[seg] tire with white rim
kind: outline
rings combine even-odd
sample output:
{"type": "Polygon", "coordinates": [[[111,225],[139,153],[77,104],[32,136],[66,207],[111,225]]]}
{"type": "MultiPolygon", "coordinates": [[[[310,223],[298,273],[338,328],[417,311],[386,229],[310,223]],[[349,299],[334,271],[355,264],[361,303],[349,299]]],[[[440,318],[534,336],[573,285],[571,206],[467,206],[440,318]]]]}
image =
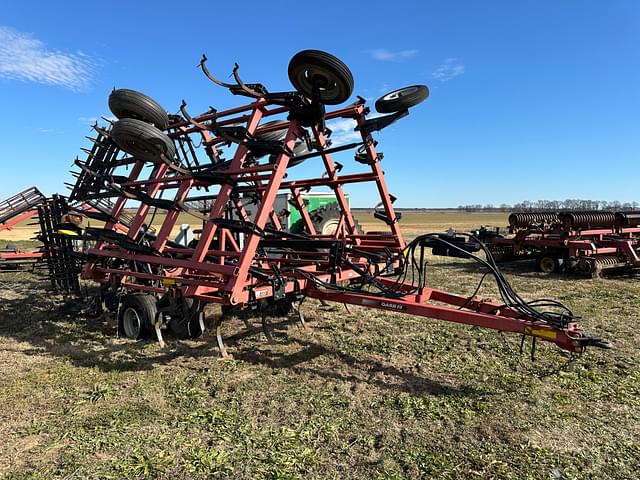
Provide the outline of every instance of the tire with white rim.
{"type": "Polygon", "coordinates": [[[154,323],[158,314],[156,298],[152,295],[146,294],[128,294],[123,299],[120,307],[119,324],[119,330],[121,334],[130,339],[142,339],[154,329],[154,323]]]}
{"type": "Polygon", "coordinates": [[[424,85],[414,85],[395,90],[386,94],[378,99],[375,103],[376,110],[380,113],[393,113],[407,109],[417,105],[422,102],[428,97],[429,93],[428,87],[424,85]]]}

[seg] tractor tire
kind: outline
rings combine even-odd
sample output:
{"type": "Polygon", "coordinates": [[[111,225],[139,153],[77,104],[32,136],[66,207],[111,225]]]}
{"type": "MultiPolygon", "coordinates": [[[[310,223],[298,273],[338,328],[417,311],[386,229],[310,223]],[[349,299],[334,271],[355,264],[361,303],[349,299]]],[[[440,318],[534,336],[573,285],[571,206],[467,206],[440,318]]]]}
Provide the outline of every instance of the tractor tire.
{"type": "Polygon", "coordinates": [[[127,338],[134,340],[144,338],[150,334],[154,329],[154,324],[158,314],[156,298],[152,295],[148,294],[128,294],[123,299],[120,307],[119,318],[119,333],[127,338]]]}
{"type": "MultiPolygon", "coordinates": [[[[310,213],[311,219],[317,234],[327,235],[331,235],[335,233],[335,231],[339,224],[341,216],[341,211],[337,203],[329,203],[329,204],[322,206],[310,213]]],[[[362,234],[363,230],[357,220],[354,219],[357,234],[362,234]]]]}
{"type": "Polygon", "coordinates": [[[178,312],[172,315],[167,326],[170,332],[179,339],[193,339],[198,338],[204,333],[201,327],[199,319],[199,315],[204,306],[200,301],[189,298],[184,298],[178,312]]]}
{"type": "Polygon", "coordinates": [[[160,163],[160,156],[163,152],[169,160],[173,160],[176,152],[176,148],[172,140],[165,134],[155,127],[141,120],[126,118],[115,122],[110,133],[113,140],[119,148],[133,156],[139,160],[160,163]]]}
{"type": "Polygon", "coordinates": [[[352,74],[348,67],[336,57],[326,52],[315,50],[303,50],[294,55],[289,63],[288,70],[289,78],[294,87],[308,98],[313,98],[315,92],[318,92],[320,101],[328,105],[336,105],[344,102],[351,96],[354,86],[354,82],[352,74]]]}
{"type": "Polygon", "coordinates": [[[405,87],[388,93],[378,99],[375,103],[376,110],[380,113],[392,113],[408,109],[421,103],[428,97],[429,93],[428,87],[424,85],[415,85],[413,86],[405,87]]]}
{"type": "Polygon", "coordinates": [[[111,112],[119,119],[131,118],[143,121],[152,124],[160,130],[166,130],[169,123],[168,115],[164,108],[151,98],[146,95],[134,90],[126,89],[114,89],[110,94],[108,102],[111,112]]]}

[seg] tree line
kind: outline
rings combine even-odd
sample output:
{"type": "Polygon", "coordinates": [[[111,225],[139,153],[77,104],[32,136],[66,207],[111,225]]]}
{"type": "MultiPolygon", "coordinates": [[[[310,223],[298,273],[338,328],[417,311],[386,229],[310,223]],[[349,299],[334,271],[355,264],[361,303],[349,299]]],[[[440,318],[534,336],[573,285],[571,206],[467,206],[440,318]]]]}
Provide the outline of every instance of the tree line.
{"type": "Polygon", "coordinates": [[[546,210],[550,211],[571,210],[599,210],[604,211],[609,210],[613,211],[632,210],[636,210],[640,205],[637,201],[627,202],[599,200],[567,199],[563,200],[541,200],[531,201],[527,200],[512,205],[504,203],[499,205],[489,204],[479,204],[461,205],[456,208],[459,210],[471,212],[486,211],[517,211],[546,210]]]}

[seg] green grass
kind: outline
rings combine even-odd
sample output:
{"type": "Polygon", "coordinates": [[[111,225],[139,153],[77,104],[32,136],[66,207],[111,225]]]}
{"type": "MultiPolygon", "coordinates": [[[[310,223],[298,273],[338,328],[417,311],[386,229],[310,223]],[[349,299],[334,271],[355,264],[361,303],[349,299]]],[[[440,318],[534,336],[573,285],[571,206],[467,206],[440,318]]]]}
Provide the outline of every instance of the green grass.
{"type": "MultiPolygon", "coordinates": [[[[505,269],[510,280],[526,298],[544,296],[558,298],[584,316],[584,327],[613,341],[614,351],[590,350],[569,369],[547,377],[546,373],[567,360],[556,349],[539,345],[536,363],[514,354],[519,338],[490,331],[356,307],[327,309],[309,300],[303,305],[310,329],[284,322],[276,325],[274,345],[268,344],[259,329],[247,334],[241,322],[233,319],[224,327],[233,361],[220,360],[210,333],[196,341],[170,341],[164,350],[152,342],[134,342],[116,338],[114,320],[64,315],[42,279],[27,273],[0,276],[0,476],[9,479],[92,478],[387,479],[636,479],[640,461],[640,363],[637,313],[640,306],[640,281],[627,277],[596,280],[541,276],[517,266],[505,269]]],[[[432,258],[429,283],[463,293],[472,293],[479,275],[466,262],[432,258]]],[[[496,296],[496,290],[487,282],[478,296],[496,296]]]]}
{"type": "Polygon", "coordinates": [[[28,251],[36,249],[42,245],[40,242],[33,240],[5,240],[0,238],[0,248],[4,248],[5,246],[10,245],[16,246],[28,251]]]}

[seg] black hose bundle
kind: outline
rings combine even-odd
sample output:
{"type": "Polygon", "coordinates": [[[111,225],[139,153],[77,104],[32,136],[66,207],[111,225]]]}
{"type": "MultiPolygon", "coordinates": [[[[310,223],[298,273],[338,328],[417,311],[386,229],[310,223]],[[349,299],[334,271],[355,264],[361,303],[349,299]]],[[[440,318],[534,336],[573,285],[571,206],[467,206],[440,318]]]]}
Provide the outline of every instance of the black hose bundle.
{"type": "Polygon", "coordinates": [[[391,285],[379,281],[377,277],[388,272],[382,271],[373,276],[350,262],[347,266],[356,270],[361,276],[362,284],[357,286],[345,286],[319,280],[315,275],[301,269],[292,269],[317,285],[338,292],[362,293],[388,298],[400,298],[408,294],[416,294],[426,287],[426,266],[424,248],[433,247],[439,243],[456,250],[471,258],[488,269],[481,279],[467,303],[459,308],[464,308],[476,295],[485,279],[489,274],[493,276],[499,289],[503,304],[495,309],[507,307],[533,320],[565,330],[570,322],[578,321],[579,317],[574,316],[570,309],[560,302],[550,299],[539,299],[527,302],[519,296],[499,270],[491,253],[484,243],[471,234],[461,233],[480,245],[485,254],[486,260],[465,250],[460,246],[446,240],[441,234],[429,233],[417,237],[409,243],[403,252],[408,260],[408,265],[403,268],[395,283],[391,285]],[[406,288],[409,272],[411,276],[410,280],[411,289],[406,288]],[[368,289],[364,289],[371,286],[374,290],[368,289]]]}
{"type": "Polygon", "coordinates": [[[423,261],[416,261],[416,251],[420,247],[420,257],[423,258],[422,250],[425,246],[432,246],[438,242],[463,253],[488,269],[487,273],[481,279],[472,298],[479,289],[487,274],[492,274],[495,279],[503,302],[502,306],[507,307],[537,321],[562,329],[567,328],[568,324],[579,319],[579,317],[574,316],[570,309],[560,302],[550,299],[539,299],[527,302],[514,290],[497,266],[490,250],[477,237],[463,232],[458,234],[469,237],[472,241],[477,242],[485,254],[486,260],[467,251],[454,243],[448,241],[439,234],[431,233],[419,236],[409,243],[406,249],[407,257],[411,259],[413,270],[417,270],[418,288],[424,288],[426,280],[426,266],[423,261]],[[557,310],[538,310],[538,308],[552,308],[557,310]]]}

